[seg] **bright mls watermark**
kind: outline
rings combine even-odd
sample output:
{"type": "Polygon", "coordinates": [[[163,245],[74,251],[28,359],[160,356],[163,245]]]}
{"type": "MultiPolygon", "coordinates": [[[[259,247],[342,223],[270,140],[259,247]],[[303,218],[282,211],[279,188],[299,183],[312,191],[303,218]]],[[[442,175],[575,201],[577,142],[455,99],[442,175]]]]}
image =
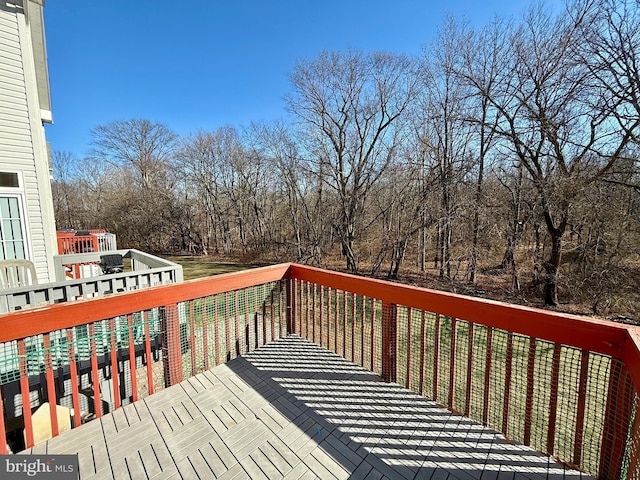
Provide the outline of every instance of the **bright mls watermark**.
{"type": "Polygon", "coordinates": [[[79,475],[77,455],[0,455],[0,479],[5,480],[39,479],[58,480],[77,480],[79,475]]]}

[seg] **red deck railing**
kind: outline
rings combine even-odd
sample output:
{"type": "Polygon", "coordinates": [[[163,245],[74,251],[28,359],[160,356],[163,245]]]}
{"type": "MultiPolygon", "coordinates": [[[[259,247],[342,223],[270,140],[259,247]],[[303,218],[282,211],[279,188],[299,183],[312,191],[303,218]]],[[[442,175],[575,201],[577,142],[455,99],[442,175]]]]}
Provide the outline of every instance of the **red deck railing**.
{"type": "MultiPolygon", "coordinates": [[[[497,430],[514,441],[534,447],[599,478],[639,478],[640,417],[637,413],[640,381],[640,332],[634,327],[336,273],[298,265],[285,264],[135,292],[8,314],[0,317],[0,396],[4,413],[0,420],[0,453],[7,452],[6,435],[14,449],[33,446],[32,412],[45,402],[68,406],[75,411],[74,426],[241,354],[288,333],[299,334],[379,374],[497,430]],[[46,386],[37,385],[44,377],[46,386]]],[[[50,431],[58,435],[58,418],[50,408],[50,431]]]]}
{"type": "Polygon", "coordinates": [[[101,251],[100,239],[99,235],[107,234],[105,230],[88,230],[86,235],[77,235],[77,231],[56,231],[57,236],[58,250],[59,254],[88,253],[101,251]]]}

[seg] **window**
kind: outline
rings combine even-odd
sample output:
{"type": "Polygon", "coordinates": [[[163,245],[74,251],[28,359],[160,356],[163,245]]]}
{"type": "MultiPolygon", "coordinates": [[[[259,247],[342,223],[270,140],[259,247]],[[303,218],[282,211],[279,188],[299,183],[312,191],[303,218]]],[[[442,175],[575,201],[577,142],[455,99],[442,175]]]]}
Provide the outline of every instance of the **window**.
{"type": "Polygon", "coordinates": [[[27,259],[27,250],[22,202],[23,199],[20,186],[20,179],[18,173],[12,172],[0,172],[0,260],[13,259],[27,259]]]}
{"type": "Polygon", "coordinates": [[[9,172],[0,172],[0,187],[19,188],[19,181],[17,173],[9,172]]]}

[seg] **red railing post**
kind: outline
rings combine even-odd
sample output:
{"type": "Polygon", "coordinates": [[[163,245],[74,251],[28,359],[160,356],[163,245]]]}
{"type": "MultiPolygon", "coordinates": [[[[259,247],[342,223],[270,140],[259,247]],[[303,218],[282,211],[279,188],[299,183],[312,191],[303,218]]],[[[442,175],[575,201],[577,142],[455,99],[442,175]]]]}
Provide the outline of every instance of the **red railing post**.
{"type": "Polygon", "coordinates": [[[397,319],[397,305],[383,302],[382,309],[382,377],[388,382],[395,382],[397,367],[396,363],[397,319]]]}
{"type": "Polygon", "coordinates": [[[153,361],[152,356],[150,339],[149,318],[149,312],[145,310],[143,319],[144,321],[145,350],[146,361],[147,377],[148,391],[148,395],[152,395],[154,393],[153,376],[153,361]]]}
{"type": "Polygon", "coordinates": [[[53,369],[53,365],[51,351],[51,343],[49,334],[45,334],[43,337],[43,341],[45,353],[45,360],[47,395],[49,406],[51,433],[52,438],[59,435],[59,429],[57,413],[57,399],[53,369]]]}
{"type": "Polygon", "coordinates": [[[181,339],[178,309],[176,304],[172,304],[160,309],[162,336],[162,349],[164,368],[164,375],[165,387],[169,387],[182,381],[182,362],[181,339]]]}
{"type": "Polygon", "coordinates": [[[609,376],[604,423],[600,453],[599,478],[603,480],[621,479],[621,471],[633,408],[634,390],[631,380],[621,362],[612,361],[609,376]]]}

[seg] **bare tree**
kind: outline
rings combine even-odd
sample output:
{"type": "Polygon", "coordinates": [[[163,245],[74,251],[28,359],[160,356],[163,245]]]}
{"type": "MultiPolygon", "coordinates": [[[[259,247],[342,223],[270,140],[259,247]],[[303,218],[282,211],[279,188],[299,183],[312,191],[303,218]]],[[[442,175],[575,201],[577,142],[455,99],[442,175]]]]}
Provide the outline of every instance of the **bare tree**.
{"type": "Polygon", "coordinates": [[[77,211],[76,210],[79,202],[76,196],[80,193],[74,185],[75,181],[75,175],[79,161],[77,157],[72,153],[67,151],[53,151],[53,179],[51,184],[54,207],[54,212],[57,228],[73,228],[78,225],[77,211]]]}
{"type": "Polygon", "coordinates": [[[271,124],[252,124],[253,148],[257,149],[263,157],[267,158],[272,162],[265,167],[276,174],[271,183],[277,198],[284,198],[285,203],[275,202],[286,212],[283,216],[288,219],[288,226],[280,225],[275,235],[279,235],[280,243],[293,244],[296,260],[321,265],[323,258],[323,246],[326,238],[325,234],[331,227],[321,201],[323,184],[313,175],[307,159],[303,157],[301,147],[290,128],[282,122],[275,122],[271,124]]]}
{"type": "Polygon", "coordinates": [[[233,252],[234,242],[235,207],[230,199],[237,180],[233,171],[234,158],[242,154],[242,146],[236,130],[231,127],[224,127],[211,132],[199,132],[183,139],[176,157],[184,174],[187,187],[187,195],[194,197],[203,215],[201,230],[206,251],[222,251],[227,254],[233,252]]]}
{"type": "MultiPolygon", "coordinates": [[[[494,147],[499,113],[489,100],[491,93],[497,86],[504,64],[504,53],[508,46],[504,32],[509,30],[505,21],[495,20],[480,32],[464,31],[460,34],[459,49],[463,58],[456,72],[460,82],[470,88],[471,101],[466,120],[474,125],[473,140],[476,152],[476,162],[477,174],[475,184],[475,199],[473,211],[472,234],[472,244],[468,270],[470,283],[475,283],[478,260],[478,246],[480,230],[480,212],[484,202],[484,194],[483,190],[486,164],[490,150],[494,147]]],[[[515,262],[513,266],[515,273],[515,262]]]]}
{"type": "Polygon", "coordinates": [[[354,243],[359,236],[365,203],[373,187],[392,162],[399,139],[401,117],[415,95],[415,80],[412,74],[412,62],[405,56],[379,52],[370,54],[351,51],[346,53],[336,52],[324,52],[315,60],[300,62],[291,76],[293,91],[287,98],[289,109],[298,119],[307,136],[309,151],[315,165],[315,172],[337,196],[337,216],[334,220],[333,228],[340,241],[347,268],[354,272],[358,269],[354,243]]]}
{"type": "Polygon", "coordinates": [[[457,189],[464,177],[473,167],[473,127],[466,119],[468,114],[470,93],[467,86],[461,82],[456,72],[460,69],[461,58],[461,47],[465,42],[466,32],[450,17],[441,30],[437,39],[433,46],[425,51],[425,59],[423,66],[424,93],[422,99],[422,134],[423,148],[433,165],[437,167],[439,183],[440,203],[435,264],[439,264],[439,277],[451,278],[452,254],[452,242],[454,226],[454,219],[458,205],[457,189]]]}
{"type": "Polygon", "coordinates": [[[130,119],[132,120],[117,121],[95,127],[91,132],[93,148],[92,156],[120,166],[131,166],[139,176],[140,184],[143,190],[150,190],[153,182],[157,182],[166,171],[167,166],[171,160],[177,137],[167,126],[144,119],[130,119]]]}
{"type": "Polygon", "coordinates": [[[554,16],[540,7],[531,9],[520,26],[513,30],[510,38],[512,47],[511,67],[504,70],[498,89],[489,95],[489,100],[499,111],[501,120],[497,130],[509,143],[508,151],[521,162],[537,191],[540,207],[551,245],[548,259],[544,262],[545,278],[544,304],[555,306],[558,302],[558,276],[562,253],[562,243],[570,218],[572,205],[587,185],[606,174],[619,159],[638,126],[638,121],[620,120],[620,109],[603,83],[598,81],[591,66],[576,56],[576,46],[588,41],[595,24],[592,4],[576,2],[560,15],[554,16]]]}
{"type": "Polygon", "coordinates": [[[91,154],[93,161],[112,166],[111,177],[107,186],[112,200],[106,209],[102,213],[102,221],[111,223],[113,232],[117,234],[123,243],[138,244],[148,250],[155,251],[168,248],[176,234],[180,217],[176,212],[175,194],[177,178],[171,164],[176,139],[176,135],[165,125],[147,120],[132,120],[118,121],[96,127],[91,131],[93,147],[91,154]]]}

